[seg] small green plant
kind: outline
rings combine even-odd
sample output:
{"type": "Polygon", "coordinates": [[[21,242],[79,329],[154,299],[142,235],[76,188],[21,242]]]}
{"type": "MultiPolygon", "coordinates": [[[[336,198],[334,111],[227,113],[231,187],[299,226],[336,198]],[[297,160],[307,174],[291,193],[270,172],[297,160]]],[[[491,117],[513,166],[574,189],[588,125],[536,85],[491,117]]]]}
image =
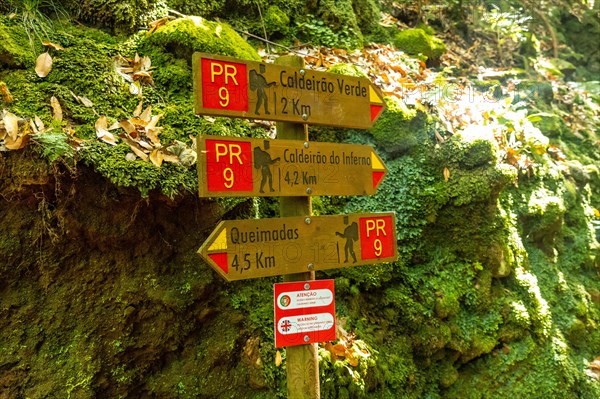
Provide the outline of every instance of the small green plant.
{"type": "Polygon", "coordinates": [[[52,0],[22,0],[21,3],[20,9],[18,10],[21,17],[22,24],[26,31],[32,48],[34,48],[36,43],[49,39],[49,33],[52,29],[52,21],[43,11],[54,13],[56,16],[63,17],[67,16],[66,12],[52,0]]]}
{"type": "Polygon", "coordinates": [[[297,32],[300,37],[311,42],[312,44],[349,49],[360,47],[361,43],[360,34],[357,34],[350,26],[347,30],[340,32],[334,32],[331,28],[327,26],[323,20],[319,19],[313,15],[308,14],[303,22],[297,23],[297,32]]]}
{"type": "Polygon", "coordinates": [[[68,142],[68,136],[62,132],[45,132],[37,134],[31,136],[34,142],[40,144],[41,156],[51,162],[53,162],[60,159],[66,161],[73,159],[75,152],[73,148],[68,142]]]}

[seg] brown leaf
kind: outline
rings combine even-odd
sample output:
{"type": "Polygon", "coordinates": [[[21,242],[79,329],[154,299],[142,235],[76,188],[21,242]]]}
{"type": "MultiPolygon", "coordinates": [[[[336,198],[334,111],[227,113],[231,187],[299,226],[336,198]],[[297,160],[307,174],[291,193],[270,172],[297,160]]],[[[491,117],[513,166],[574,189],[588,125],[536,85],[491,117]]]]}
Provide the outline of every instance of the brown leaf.
{"type": "Polygon", "coordinates": [[[138,127],[146,127],[148,123],[149,122],[145,120],[138,117],[133,117],[128,120],[129,122],[138,127]]]}
{"type": "Polygon", "coordinates": [[[57,44],[47,41],[43,41],[42,44],[44,46],[46,46],[56,50],[63,50],[65,49],[61,46],[57,44]]]}
{"type": "Polygon", "coordinates": [[[9,112],[5,112],[4,118],[3,119],[5,127],[7,134],[11,137],[13,141],[17,140],[18,132],[19,132],[18,123],[18,117],[15,115],[9,112]]]}
{"type": "Polygon", "coordinates": [[[0,93],[2,96],[3,101],[5,104],[9,104],[13,102],[14,99],[7,86],[6,83],[0,81],[0,93]]]}
{"type": "Polygon", "coordinates": [[[332,348],[335,355],[340,357],[344,357],[346,352],[346,346],[340,343],[339,343],[335,345],[334,344],[332,348]]]}
{"type": "Polygon", "coordinates": [[[354,367],[358,366],[359,362],[358,358],[355,357],[353,353],[349,350],[345,352],[346,359],[350,365],[354,367]]]}
{"type": "Polygon", "coordinates": [[[157,29],[164,25],[166,25],[170,18],[168,17],[164,17],[157,20],[153,21],[149,23],[150,28],[148,32],[151,33],[155,32],[157,29]]]}
{"type": "Polygon", "coordinates": [[[163,153],[157,149],[154,149],[150,154],[150,160],[155,166],[159,167],[161,166],[164,159],[163,153]]]}
{"type": "Polygon", "coordinates": [[[35,115],[33,120],[35,129],[37,133],[43,133],[46,129],[44,124],[40,118],[36,115],[35,115]]]}
{"type": "Polygon", "coordinates": [[[133,114],[134,117],[139,117],[142,112],[143,106],[143,101],[140,101],[138,105],[134,111],[133,114]]]}
{"type": "Polygon", "coordinates": [[[448,181],[450,176],[450,172],[448,168],[446,167],[444,167],[443,176],[444,174],[444,180],[447,182],[448,181]]]}
{"type": "Polygon", "coordinates": [[[8,136],[5,139],[4,146],[10,150],[18,150],[24,148],[27,143],[29,140],[30,136],[28,135],[23,135],[25,136],[20,136],[15,140],[12,139],[12,137],[8,136]]]}
{"type": "Polygon", "coordinates": [[[160,140],[158,137],[157,132],[160,132],[160,128],[156,128],[158,129],[154,129],[146,131],[146,135],[152,142],[155,146],[160,146],[161,144],[160,140]]]}
{"type": "Polygon", "coordinates": [[[97,134],[102,131],[107,131],[108,121],[107,117],[103,115],[99,117],[95,124],[96,132],[97,134]]]}
{"type": "Polygon", "coordinates": [[[135,127],[133,123],[128,120],[121,120],[123,121],[119,121],[119,126],[123,128],[128,134],[137,133],[136,127],[135,127]]]}
{"type": "Polygon", "coordinates": [[[148,106],[144,111],[139,117],[140,119],[145,121],[146,123],[143,125],[146,126],[151,119],[151,116],[152,106],[148,106]]]}
{"type": "Polygon", "coordinates": [[[131,150],[140,158],[145,161],[148,160],[148,156],[139,145],[139,144],[127,136],[121,135],[122,140],[127,143],[130,147],[131,150]]]}
{"type": "Polygon", "coordinates": [[[275,356],[275,363],[276,367],[279,367],[282,363],[282,358],[281,354],[279,350],[277,350],[275,356]]]}
{"type": "Polygon", "coordinates": [[[163,157],[163,160],[167,162],[179,164],[181,163],[179,157],[169,152],[165,152],[162,150],[158,150],[162,153],[163,157]]]}
{"type": "Polygon", "coordinates": [[[60,104],[58,100],[55,96],[51,96],[50,103],[52,107],[53,111],[53,119],[57,121],[62,121],[63,117],[62,109],[60,104]]]}
{"type": "Polygon", "coordinates": [[[46,52],[38,56],[36,63],[35,70],[38,76],[42,78],[46,77],[52,69],[52,58],[48,52],[46,52]]]}

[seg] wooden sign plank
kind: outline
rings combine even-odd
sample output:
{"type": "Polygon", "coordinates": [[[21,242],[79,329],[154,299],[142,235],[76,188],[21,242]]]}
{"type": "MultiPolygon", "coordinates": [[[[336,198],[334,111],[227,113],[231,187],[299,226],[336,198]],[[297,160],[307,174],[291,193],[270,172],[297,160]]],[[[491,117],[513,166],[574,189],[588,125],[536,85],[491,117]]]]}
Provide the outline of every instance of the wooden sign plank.
{"type": "Polygon", "coordinates": [[[196,114],[258,119],[364,129],[370,128],[386,106],[380,90],[366,78],[322,72],[303,68],[263,63],[201,53],[194,53],[193,60],[195,110],[196,114]]]}
{"type": "Polygon", "coordinates": [[[396,221],[394,212],[323,216],[221,221],[198,251],[199,255],[218,273],[227,281],[282,275],[311,271],[395,261],[398,256],[396,237],[396,221]]]}
{"type": "Polygon", "coordinates": [[[198,155],[199,197],[252,196],[361,195],[373,195],[387,170],[383,162],[377,155],[371,146],[365,145],[315,142],[306,142],[295,140],[246,139],[215,136],[204,136],[197,140],[198,155]]]}

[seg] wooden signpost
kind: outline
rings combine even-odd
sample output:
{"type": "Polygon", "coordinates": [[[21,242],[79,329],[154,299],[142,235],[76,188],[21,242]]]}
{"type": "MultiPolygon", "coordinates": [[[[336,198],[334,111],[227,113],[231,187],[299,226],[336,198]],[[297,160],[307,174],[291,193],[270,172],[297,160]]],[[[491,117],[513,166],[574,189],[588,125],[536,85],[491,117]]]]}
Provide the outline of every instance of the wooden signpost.
{"type": "Polygon", "coordinates": [[[257,119],[364,129],[370,128],[386,106],[379,89],[366,78],[315,71],[288,65],[269,64],[201,53],[195,53],[193,58],[195,109],[196,114],[257,119]]]}
{"type": "Polygon", "coordinates": [[[326,216],[288,217],[268,219],[233,220],[220,222],[201,247],[198,252],[216,272],[228,281],[274,276],[328,269],[395,261],[398,255],[397,250],[395,227],[395,212],[382,213],[358,214],[326,216]]]}
{"type": "Polygon", "coordinates": [[[243,139],[215,136],[205,136],[198,139],[198,174],[204,178],[199,179],[199,193],[201,197],[224,196],[282,196],[331,195],[370,195],[374,194],[387,169],[372,147],[367,145],[309,142],[295,140],[243,139]]]}
{"type": "Polygon", "coordinates": [[[308,142],[308,124],[368,129],[386,107],[380,92],[368,79],[307,70],[301,57],[281,56],[273,65],[200,53],[193,55],[195,106],[196,114],[271,120],[277,121],[277,140],[203,137],[198,140],[199,196],[205,197],[252,196],[280,196],[280,219],[221,221],[197,252],[219,274],[228,281],[281,275],[286,285],[275,289],[280,301],[275,325],[277,346],[286,346],[288,399],[316,399],[320,397],[317,341],[335,339],[335,313],[333,299],[333,282],[314,281],[316,270],[396,261],[398,255],[394,212],[312,217],[311,195],[373,195],[388,169],[370,146],[308,142]],[[313,294],[320,296],[312,309],[310,300],[287,303],[285,296],[313,294]],[[306,307],[306,316],[295,311],[306,307]]]}

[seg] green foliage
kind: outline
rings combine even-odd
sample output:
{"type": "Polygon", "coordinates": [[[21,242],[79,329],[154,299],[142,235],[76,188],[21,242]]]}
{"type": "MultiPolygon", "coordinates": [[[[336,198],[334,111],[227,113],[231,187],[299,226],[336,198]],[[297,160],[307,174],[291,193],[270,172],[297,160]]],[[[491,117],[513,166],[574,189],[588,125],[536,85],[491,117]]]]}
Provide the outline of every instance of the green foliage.
{"type": "Polygon", "coordinates": [[[352,27],[338,32],[333,30],[327,23],[311,14],[307,14],[304,18],[297,21],[297,33],[300,38],[315,45],[321,45],[331,47],[350,49],[356,48],[362,46],[362,38],[352,27]]]}
{"type": "Polygon", "coordinates": [[[269,37],[273,38],[273,36],[285,36],[289,34],[290,28],[290,19],[288,15],[282,11],[279,7],[275,5],[271,5],[266,11],[264,15],[264,23],[265,29],[269,37]]]}
{"type": "Polygon", "coordinates": [[[68,142],[68,138],[66,134],[62,132],[49,131],[44,133],[33,135],[32,138],[35,142],[39,143],[41,147],[41,156],[51,162],[58,160],[69,161],[73,161],[75,153],[74,149],[68,142]]]}
{"type": "Polygon", "coordinates": [[[446,49],[445,45],[442,40],[427,33],[424,29],[416,28],[411,29],[406,29],[398,32],[393,39],[393,44],[400,50],[412,55],[424,55],[428,60],[435,61],[439,59],[446,49]]]}

